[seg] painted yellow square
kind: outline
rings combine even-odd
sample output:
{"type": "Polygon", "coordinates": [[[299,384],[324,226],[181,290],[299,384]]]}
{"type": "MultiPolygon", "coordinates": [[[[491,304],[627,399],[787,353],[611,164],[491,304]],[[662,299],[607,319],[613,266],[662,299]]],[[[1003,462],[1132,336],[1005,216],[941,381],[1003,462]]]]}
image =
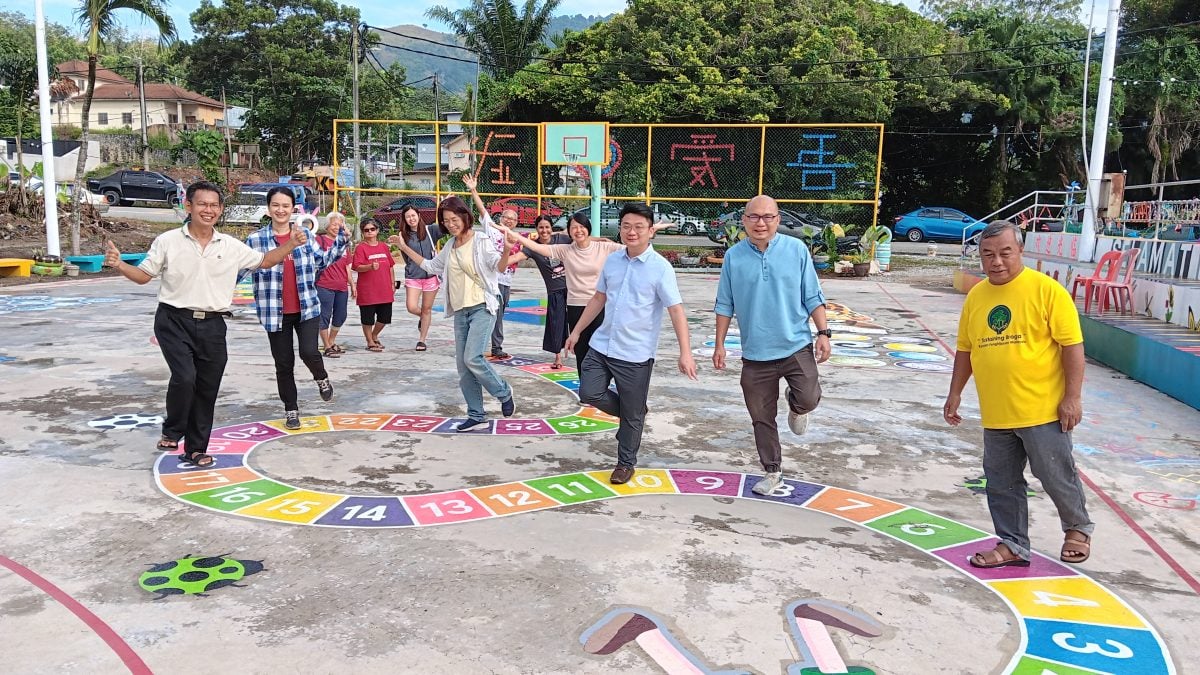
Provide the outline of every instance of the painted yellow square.
{"type": "Polygon", "coordinates": [[[322,432],[331,431],[332,429],[328,416],[300,417],[301,427],[299,430],[290,430],[286,428],[283,419],[262,422],[266,425],[283,432],[291,435],[318,432],[322,432]]]}
{"type": "Polygon", "coordinates": [[[653,494],[673,494],[678,493],[666,470],[658,469],[637,469],[633,477],[628,483],[617,485],[609,484],[610,471],[598,471],[588,472],[587,475],[620,495],[653,494]]]}
{"type": "Polygon", "coordinates": [[[237,513],[295,523],[309,523],[314,521],[344,498],[340,495],[302,490],[296,490],[238,510],[237,513]]]}
{"type": "Polygon", "coordinates": [[[1148,627],[1139,617],[1111,593],[1091,579],[1084,577],[1062,577],[1021,580],[1002,580],[985,582],[1006,598],[1015,607],[1018,614],[1026,618],[1047,619],[1140,628],[1148,627]]]}

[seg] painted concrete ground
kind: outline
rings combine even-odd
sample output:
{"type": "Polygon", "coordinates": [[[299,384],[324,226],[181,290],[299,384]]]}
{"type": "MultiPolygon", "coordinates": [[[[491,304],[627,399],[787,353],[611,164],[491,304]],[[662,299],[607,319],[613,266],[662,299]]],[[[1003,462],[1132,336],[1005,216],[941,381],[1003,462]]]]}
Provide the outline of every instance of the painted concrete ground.
{"type": "MultiPolygon", "coordinates": [[[[989,546],[990,523],[980,490],[979,423],[951,430],[939,418],[960,297],[946,289],[857,281],[831,281],[826,292],[837,303],[838,363],[822,368],[825,397],[805,438],[784,434],[787,486],[766,499],[750,493],[758,466],[734,368],[718,373],[702,358],[701,380],[693,383],[674,372],[675,340],[664,331],[637,481],[614,489],[604,481],[615,451],[610,419],[575,400],[573,372],[545,368],[538,325],[510,320],[506,348],[518,358],[500,366],[519,396],[516,418],[466,438],[448,432],[462,412],[448,321],[435,322],[428,353],[414,353],[415,321],[406,316],[382,334],[386,353],[366,353],[356,324],[345,327],[350,354],[328,363],[338,397],[322,404],[311,384],[300,384],[306,427],[298,434],[282,430],[267,342],[250,312],[230,323],[231,360],[218,409],[218,465],[202,471],[152,451],[167,373],[150,333],[154,289],[105,279],[0,294],[0,489],[0,669],[4,672],[447,672],[794,672],[960,673],[1197,672],[1193,625],[1200,617],[1200,413],[1102,367],[1089,365],[1084,425],[1075,438],[1097,532],[1091,561],[1073,568],[1056,562],[1061,539],[1052,506],[1033,481],[1034,567],[980,574],[964,566],[968,552],[989,546]]],[[[713,276],[680,276],[697,354],[711,354],[713,276]]],[[[513,294],[530,315],[541,281],[522,269],[513,294]]]]}

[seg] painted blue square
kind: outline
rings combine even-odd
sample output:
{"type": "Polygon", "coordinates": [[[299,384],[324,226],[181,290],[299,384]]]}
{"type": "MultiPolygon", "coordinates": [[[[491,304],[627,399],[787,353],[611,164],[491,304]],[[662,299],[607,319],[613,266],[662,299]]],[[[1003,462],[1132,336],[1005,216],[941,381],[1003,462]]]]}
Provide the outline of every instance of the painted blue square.
{"type": "Polygon", "coordinates": [[[317,520],[314,524],[347,527],[390,527],[413,526],[413,521],[397,497],[348,497],[317,520]]]}
{"type": "MultiPolygon", "coordinates": [[[[450,418],[431,431],[431,433],[457,433],[457,429],[458,425],[466,421],[467,418],[450,418]]],[[[494,424],[494,420],[486,420],[486,429],[481,429],[477,431],[464,432],[464,435],[469,434],[487,435],[493,433],[494,424]]]]}
{"type": "Polygon", "coordinates": [[[748,475],[743,485],[742,496],[753,499],[784,503],[798,506],[802,506],[820,491],[824,486],[794,480],[784,479],[783,484],[775,490],[785,492],[787,494],[762,496],[752,493],[752,488],[762,479],[762,475],[748,475]]]}
{"type": "Polygon", "coordinates": [[[578,391],[580,384],[579,380],[560,380],[555,383],[565,388],[572,391],[578,391]]]}
{"type": "Polygon", "coordinates": [[[1169,672],[1163,653],[1163,648],[1155,634],[1147,630],[1038,619],[1025,619],[1029,637],[1027,653],[1032,656],[1104,672],[1150,675],[1169,672]]]}

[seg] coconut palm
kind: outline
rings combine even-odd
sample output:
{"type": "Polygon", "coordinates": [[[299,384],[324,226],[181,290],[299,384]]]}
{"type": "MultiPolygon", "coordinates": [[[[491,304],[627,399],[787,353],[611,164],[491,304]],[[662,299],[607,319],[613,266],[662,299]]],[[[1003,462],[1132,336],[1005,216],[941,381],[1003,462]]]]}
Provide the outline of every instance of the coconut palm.
{"type": "Polygon", "coordinates": [[[513,0],[471,0],[469,5],[454,12],[443,6],[434,6],[426,11],[427,17],[448,24],[465,45],[479,55],[481,67],[498,79],[508,78],[529,64],[538,51],[553,14],[563,0],[525,0],[519,14],[513,0]]]}
{"type": "Polygon", "coordinates": [[[72,250],[74,255],[79,255],[79,240],[82,205],[83,200],[78,197],[87,189],[84,180],[89,138],[90,112],[94,91],[99,53],[106,39],[115,35],[119,27],[116,14],[122,10],[128,10],[149,20],[158,29],[160,46],[170,44],[178,37],[173,20],[166,11],[166,2],[162,0],[82,0],[76,12],[76,20],[85,31],[88,57],[88,76],[81,119],[81,147],[78,156],[74,186],[77,197],[73,202],[72,219],[72,250]]]}

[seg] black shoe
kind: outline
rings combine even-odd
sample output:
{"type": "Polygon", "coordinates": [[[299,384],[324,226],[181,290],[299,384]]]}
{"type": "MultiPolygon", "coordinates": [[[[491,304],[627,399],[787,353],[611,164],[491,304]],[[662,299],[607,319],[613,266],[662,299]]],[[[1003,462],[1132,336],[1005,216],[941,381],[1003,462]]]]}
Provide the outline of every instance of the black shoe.
{"type": "Polygon", "coordinates": [[[458,425],[456,429],[457,432],[469,432],[486,431],[488,428],[487,419],[476,420],[468,419],[458,425]]]}
{"type": "Polygon", "coordinates": [[[317,380],[316,383],[318,387],[321,398],[325,401],[329,401],[333,398],[334,392],[333,387],[328,378],[317,380]]]}
{"type": "Polygon", "coordinates": [[[292,430],[297,430],[301,428],[301,424],[298,410],[289,410],[285,412],[285,428],[292,430]]]}
{"type": "Polygon", "coordinates": [[[514,397],[511,393],[510,396],[507,400],[501,402],[502,415],[507,418],[512,416],[515,412],[515,402],[514,397]]]}
{"type": "Polygon", "coordinates": [[[493,350],[491,353],[491,357],[495,359],[507,359],[512,356],[502,350],[493,350]]]}

